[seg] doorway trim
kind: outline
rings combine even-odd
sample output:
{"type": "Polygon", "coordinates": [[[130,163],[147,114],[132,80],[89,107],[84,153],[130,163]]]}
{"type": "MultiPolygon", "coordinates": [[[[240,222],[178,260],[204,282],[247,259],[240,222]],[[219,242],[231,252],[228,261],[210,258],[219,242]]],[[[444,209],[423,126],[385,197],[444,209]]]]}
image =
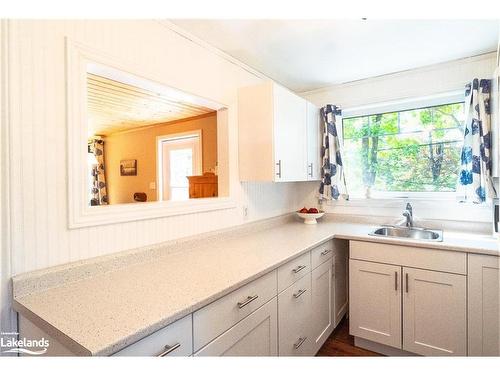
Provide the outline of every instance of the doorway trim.
{"type": "Polygon", "coordinates": [[[161,135],[156,137],[156,179],[157,201],[163,201],[163,176],[162,172],[163,168],[162,145],[163,142],[168,141],[180,140],[182,139],[191,138],[195,136],[198,137],[199,143],[198,141],[197,151],[199,156],[197,162],[198,166],[198,170],[203,174],[203,147],[202,132],[201,128],[196,130],[188,131],[184,132],[161,135]]]}

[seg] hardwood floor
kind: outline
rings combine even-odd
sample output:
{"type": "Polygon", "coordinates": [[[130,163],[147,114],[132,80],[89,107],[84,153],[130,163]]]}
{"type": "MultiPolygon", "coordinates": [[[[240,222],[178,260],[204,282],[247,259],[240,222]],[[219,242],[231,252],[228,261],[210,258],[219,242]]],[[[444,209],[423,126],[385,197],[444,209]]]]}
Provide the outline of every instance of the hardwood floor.
{"type": "Polygon", "coordinates": [[[316,356],[382,356],[380,354],[354,346],[354,337],[349,334],[349,325],[348,318],[344,317],[343,319],[332,333],[318,352],[316,356]]]}

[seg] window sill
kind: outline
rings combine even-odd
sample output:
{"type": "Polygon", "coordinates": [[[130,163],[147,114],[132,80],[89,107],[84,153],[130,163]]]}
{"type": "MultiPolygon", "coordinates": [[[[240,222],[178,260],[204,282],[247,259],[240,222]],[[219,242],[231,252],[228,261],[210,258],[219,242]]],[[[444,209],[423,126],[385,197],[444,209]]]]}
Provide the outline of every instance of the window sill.
{"type": "Polygon", "coordinates": [[[434,195],[431,197],[413,196],[415,197],[352,198],[348,201],[342,200],[323,203],[323,210],[332,213],[371,216],[382,216],[399,218],[404,210],[407,202],[411,203],[413,207],[415,217],[422,220],[447,220],[477,222],[491,222],[492,218],[491,207],[491,202],[481,205],[466,203],[458,203],[455,198],[454,194],[447,197],[442,197],[434,195]]]}

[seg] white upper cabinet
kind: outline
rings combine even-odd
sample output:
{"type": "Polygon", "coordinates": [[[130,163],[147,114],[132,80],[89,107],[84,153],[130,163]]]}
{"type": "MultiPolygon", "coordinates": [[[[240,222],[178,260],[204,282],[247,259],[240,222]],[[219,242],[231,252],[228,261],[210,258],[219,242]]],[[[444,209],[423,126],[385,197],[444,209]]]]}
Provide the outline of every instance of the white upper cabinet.
{"type": "Polygon", "coordinates": [[[319,109],[313,104],[307,101],[307,119],[306,123],[307,129],[307,180],[318,180],[321,178],[320,169],[322,161],[320,153],[321,151],[321,147],[322,135],[320,129],[320,124],[319,109]]]}
{"type": "Polygon", "coordinates": [[[287,89],[272,82],[267,82],[254,86],[246,87],[239,90],[238,105],[239,141],[239,159],[240,181],[266,181],[281,182],[314,180],[319,178],[319,164],[320,140],[318,111],[316,107],[287,89]]]}

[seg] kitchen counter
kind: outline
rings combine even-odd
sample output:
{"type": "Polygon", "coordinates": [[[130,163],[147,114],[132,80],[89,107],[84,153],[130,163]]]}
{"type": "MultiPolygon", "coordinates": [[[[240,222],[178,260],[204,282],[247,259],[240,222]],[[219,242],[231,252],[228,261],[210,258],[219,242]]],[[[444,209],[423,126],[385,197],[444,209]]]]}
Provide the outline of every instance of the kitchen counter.
{"type": "Polygon", "coordinates": [[[306,225],[289,215],[284,218],[265,221],[257,225],[252,224],[240,228],[211,235],[201,235],[184,242],[176,242],[139,250],[51,268],[13,277],[15,309],[76,354],[83,355],[110,355],[186,315],[200,308],[272,270],[321,243],[332,238],[386,243],[499,256],[498,241],[491,236],[444,231],[444,242],[428,242],[415,240],[374,237],[367,234],[379,225],[364,223],[340,222],[327,214],[317,225],[306,225]]]}

